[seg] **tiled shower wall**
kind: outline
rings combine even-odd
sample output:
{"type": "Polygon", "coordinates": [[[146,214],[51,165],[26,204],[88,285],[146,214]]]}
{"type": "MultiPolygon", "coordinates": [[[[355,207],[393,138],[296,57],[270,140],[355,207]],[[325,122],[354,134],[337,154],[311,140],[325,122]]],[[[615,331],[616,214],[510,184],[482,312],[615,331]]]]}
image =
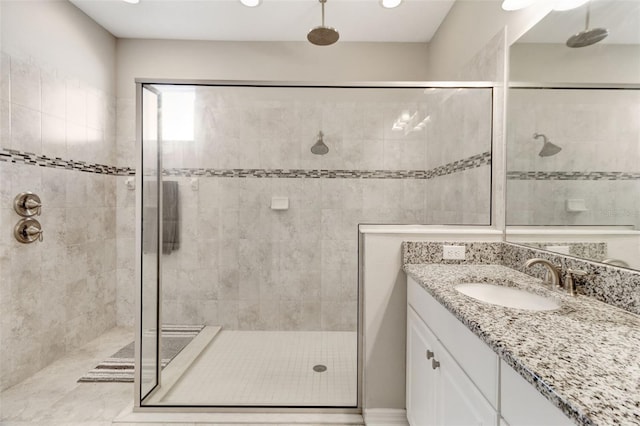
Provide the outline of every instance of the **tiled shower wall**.
{"type": "Polygon", "coordinates": [[[2,389],[11,386],[58,358],[69,350],[85,343],[116,324],[116,267],[115,176],[108,173],[103,165],[112,165],[114,161],[115,131],[115,102],[111,95],[35,62],[32,58],[11,57],[3,53],[1,57],[0,123],[1,133],[0,169],[1,223],[6,225],[0,235],[0,309],[2,313],[1,333],[3,346],[0,374],[2,389]],[[43,204],[42,215],[37,217],[43,226],[44,241],[22,245],[13,236],[13,226],[21,218],[12,209],[14,196],[23,191],[31,191],[40,195],[43,204]]]}
{"type": "Polygon", "coordinates": [[[639,197],[633,195],[640,194],[640,123],[640,90],[570,90],[510,89],[507,214],[508,224],[515,225],[625,225],[640,226],[640,210],[639,197]],[[533,138],[533,133],[543,133],[553,143],[563,148],[558,154],[548,157],[538,157],[543,141],[533,138]],[[572,199],[584,200],[587,211],[567,212],[566,201],[572,199]]]}
{"type": "MultiPolygon", "coordinates": [[[[181,240],[180,249],[164,257],[163,322],[218,324],[231,329],[355,330],[357,315],[357,223],[489,223],[491,116],[491,91],[487,89],[443,89],[390,94],[389,99],[367,90],[295,89],[197,88],[194,141],[164,142],[165,180],[178,180],[180,187],[181,240]],[[392,131],[393,123],[406,111],[419,117],[414,124],[431,115],[425,130],[412,132],[392,131]],[[326,156],[311,155],[310,149],[321,129],[330,151],[326,156]],[[273,196],[289,197],[290,210],[276,211],[269,208],[273,196]],[[440,189],[442,196],[431,195],[440,189]]],[[[119,314],[128,315],[133,305],[133,293],[120,293],[129,286],[118,275],[119,294],[129,294],[118,302],[119,314]]],[[[118,184],[118,215],[124,214],[134,198],[118,184]]],[[[132,140],[133,119],[121,121],[118,113],[119,138],[132,140]]],[[[118,247],[118,271],[128,269],[118,247]]],[[[131,103],[119,102],[119,109],[132,111],[131,103]]],[[[125,153],[131,144],[119,143],[125,153]]]]}

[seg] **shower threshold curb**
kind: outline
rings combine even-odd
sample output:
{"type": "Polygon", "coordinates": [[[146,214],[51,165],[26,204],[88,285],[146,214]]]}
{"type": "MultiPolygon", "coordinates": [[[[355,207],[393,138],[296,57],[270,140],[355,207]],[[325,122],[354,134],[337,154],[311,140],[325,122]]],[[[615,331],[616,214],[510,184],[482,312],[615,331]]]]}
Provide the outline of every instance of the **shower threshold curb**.
{"type": "Polygon", "coordinates": [[[183,375],[204,350],[214,339],[221,329],[219,326],[205,326],[203,330],[186,346],[162,372],[162,385],[144,402],[151,405],[158,404],[162,404],[164,399],[170,392],[174,385],[180,380],[183,375]]]}
{"type": "Polygon", "coordinates": [[[123,423],[129,425],[138,423],[142,425],[147,423],[178,424],[192,423],[196,425],[200,424],[241,425],[319,425],[365,425],[363,418],[361,414],[325,413],[204,413],[154,412],[133,412],[133,404],[131,404],[117,417],[113,420],[112,425],[123,423]]]}

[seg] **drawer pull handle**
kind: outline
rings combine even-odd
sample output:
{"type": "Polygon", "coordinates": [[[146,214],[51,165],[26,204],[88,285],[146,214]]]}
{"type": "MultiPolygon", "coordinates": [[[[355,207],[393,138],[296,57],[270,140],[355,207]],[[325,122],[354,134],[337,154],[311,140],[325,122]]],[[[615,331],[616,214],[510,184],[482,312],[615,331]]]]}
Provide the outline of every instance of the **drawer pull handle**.
{"type": "Polygon", "coordinates": [[[433,352],[429,350],[427,350],[426,353],[426,358],[429,359],[433,358],[434,356],[434,352],[433,352]]]}
{"type": "Polygon", "coordinates": [[[436,360],[434,359],[436,358],[432,359],[432,368],[433,370],[437,369],[440,365],[440,362],[436,360]]]}

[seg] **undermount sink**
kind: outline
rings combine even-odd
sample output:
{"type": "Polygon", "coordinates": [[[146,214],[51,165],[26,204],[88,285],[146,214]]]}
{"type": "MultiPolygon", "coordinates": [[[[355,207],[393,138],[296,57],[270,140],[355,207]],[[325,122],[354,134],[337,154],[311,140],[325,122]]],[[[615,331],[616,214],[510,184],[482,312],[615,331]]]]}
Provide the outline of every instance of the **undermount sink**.
{"type": "Polygon", "coordinates": [[[456,291],[478,300],[487,303],[511,308],[538,311],[557,310],[560,306],[555,300],[520,289],[493,284],[483,283],[466,283],[455,286],[456,291]]]}

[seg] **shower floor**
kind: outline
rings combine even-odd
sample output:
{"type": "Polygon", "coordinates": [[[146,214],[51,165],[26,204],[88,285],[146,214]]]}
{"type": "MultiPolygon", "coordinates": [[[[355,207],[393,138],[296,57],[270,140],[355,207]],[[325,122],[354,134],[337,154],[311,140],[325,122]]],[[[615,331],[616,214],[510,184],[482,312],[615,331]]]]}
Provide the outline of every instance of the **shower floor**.
{"type": "Polygon", "coordinates": [[[166,394],[158,404],[169,405],[316,406],[344,407],[357,405],[357,332],[242,331],[222,330],[217,335],[166,394]],[[326,371],[317,372],[312,368],[317,365],[327,366],[326,371]]]}

